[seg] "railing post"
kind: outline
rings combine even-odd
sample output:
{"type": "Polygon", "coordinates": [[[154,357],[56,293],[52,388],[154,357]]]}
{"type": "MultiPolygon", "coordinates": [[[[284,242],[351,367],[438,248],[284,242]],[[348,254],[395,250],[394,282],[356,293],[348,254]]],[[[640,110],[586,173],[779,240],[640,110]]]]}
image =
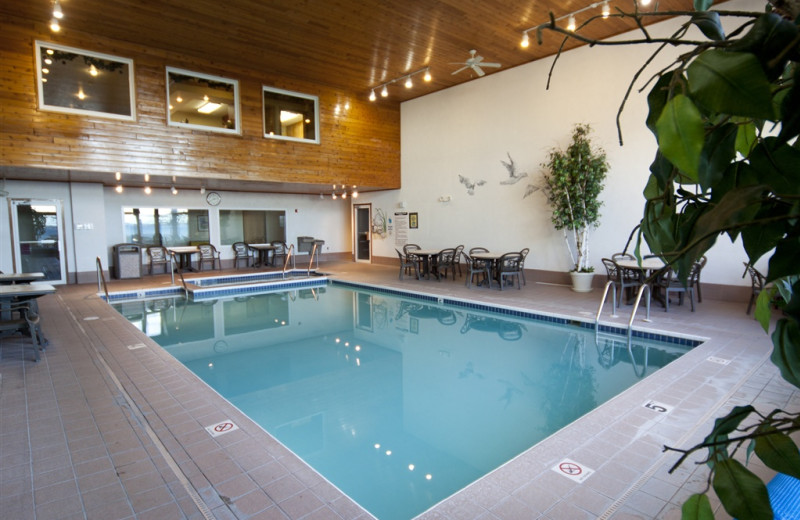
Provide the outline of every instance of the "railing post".
{"type": "Polygon", "coordinates": [[[96,263],[98,278],[98,291],[103,290],[106,298],[106,301],[109,302],[109,295],[106,282],[103,271],[102,262],[99,256],[96,259],[96,263]],[[102,287],[100,286],[102,281],[102,287]]]}

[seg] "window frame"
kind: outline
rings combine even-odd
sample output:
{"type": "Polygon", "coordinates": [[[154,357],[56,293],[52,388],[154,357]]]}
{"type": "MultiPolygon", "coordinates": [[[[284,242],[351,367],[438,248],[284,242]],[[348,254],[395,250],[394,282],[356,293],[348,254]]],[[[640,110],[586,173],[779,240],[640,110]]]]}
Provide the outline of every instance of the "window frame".
{"type": "Polygon", "coordinates": [[[167,126],[196,130],[213,132],[236,135],[242,135],[242,130],[239,81],[235,79],[192,71],[175,67],[165,66],[166,90],[166,101],[165,105],[167,126]],[[210,125],[173,121],[171,115],[171,84],[170,75],[171,73],[176,75],[185,76],[202,80],[211,81],[230,85],[233,89],[234,128],[227,128],[223,126],[218,127],[210,125]]]}
{"type": "Polygon", "coordinates": [[[38,110],[86,116],[93,116],[125,121],[137,121],[136,107],[135,76],[133,59],[95,52],[40,40],[34,42],[36,78],[37,82],[36,86],[38,110]],[[48,104],[45,100],[44,76],[42,71],[43,65],[43,53],[46,54],[46,49],[51,49],[62,52],[74,54],[79,57],[92,58],[120,63],[127,68],[128,78],[127,84],[128,90],[127,97],[129,105],[129,114],[123,114],[71,107],[66,105],[48,104]]]}
{"type": "Polygon", "coordinates": [[[320,144],[319,119],[320,119],[319,100],[319,96],[262,85],[262,92],[261,96],[262,102],[262,129],[264,138],[304,143],[320,144]],[[305,100],[313,101],[314,111],[314,139],[302,138],[272,134],[267,129],[267,118],[265,97],[269,92],[286,96],[291,96],[305,100]]]}

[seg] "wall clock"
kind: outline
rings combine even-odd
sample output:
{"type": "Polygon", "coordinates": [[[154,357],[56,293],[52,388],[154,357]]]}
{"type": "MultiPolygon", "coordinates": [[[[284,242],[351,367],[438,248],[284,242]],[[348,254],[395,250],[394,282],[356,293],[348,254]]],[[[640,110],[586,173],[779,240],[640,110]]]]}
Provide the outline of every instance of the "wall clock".
{"type": "Polygon", "coordinates": [[[207,203],[210,205],[215,206],[219,205],[221,201],[221,197],[219,193],[215,192],[211,191],[213,192],[209,192],[206,196],[207,203]]]}

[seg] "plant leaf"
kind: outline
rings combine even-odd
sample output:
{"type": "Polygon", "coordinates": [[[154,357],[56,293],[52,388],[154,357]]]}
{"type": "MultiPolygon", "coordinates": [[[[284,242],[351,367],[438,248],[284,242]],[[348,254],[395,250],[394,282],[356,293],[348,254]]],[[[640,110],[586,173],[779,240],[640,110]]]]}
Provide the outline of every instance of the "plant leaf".
{"type": "Polygon", "coordinates": [[[738,126],[730,123],[716,128],[708,135],[700,157],[698,172],[698,178],[701,188],[705,191],[718,183],[730,163],[736,158],[736,145],[738,133],[738,126]]]}
{"type": "Polygon", "coordinates": [[[796,321],[785,319],[779,319],[772,336],[773,346],[773,351],[771,355],[771,360],[779,369],[783,378],[790,383],[799,388],[800,388],[800,351],[800,330],[796,321]]]}
{"type": "Polygon", "coordinates": [[[771,187],[779,195],[800,195],[800,170],[797,166],[800,162],[800,150],[787,146],[778,146],[778,140],[774,137],[767,137],[763,142],[756,146],[750,156],[750,163],[760,180],[771,187]]]}
{"type": "Polygon", "coordinates": [[[784,144],[800,134],[800,67],[796,66],[793,81],[793,85],[782,100],[780,109],[781,113],[781,130],[778,139],[778,145],[784,144]]]}
{"type": "Polygon", "coordinates": [[[691,94],[695,100],[705,107],[719,113],[770,120],[775,120],[770,84],[758,60],[753,54],[741,52],[730,52],[718,50],[709,50],[701,54],[689,65],[687,72],[691,94]]]}
{"type": "Polygon", "coordinates": [[[697,11],[705,11],[709,9],[713,4],[713,0],[694,0],[694,9],[697,11]]]}
{"type": "Polygon", "coordinates": [[[663,111],[669,98],[670,86],[672,79],[672,75],[666,74],[659,77],[656,83],[647,95],[647,101],[649,110],[646,122],[647,127],[657,136],[656,124],[663,111]]]}
{"type": "Polygon", "coordinates": [[[682,520],[714,520],[714,515],[709,500],[706,494],[694,494],[687,499],[682,506],[682,520]]]}
{"type": "Polygon", "coordinates": [[[694,182],[698,181],[698,171],[704,139],[704,130],[702,117],[699,110],[687,96],[680,94],[668,101],[656,124],[660,152],[674,165],[694,182]]]}
{"type": "Polygon", "coordinates": [[[725,509],[732,517],[744,519],[771,519],[773,515],[766,486],[760,479],[735,459],[726,459],[714,465],[713,486],[725,509]]]}
{"type": "Polygon", "coordinates": [[[756,430],[760,433],[765,433],[767,434],[755,438],[755,453],[766,465],[775,471],[789,475],[796,478],[800,478],[800,453],[797,446],[787,434],[777,432],[773,425],[767,423],[763,424],[756,430]]]}
{"type": "Polygon", "coordinates": [[[700,29],[700,30],[705,36],[711,40],[720,41],[725,39],[725,33],[720,21],[719,13],[715,11],[708,11],[704,12],[699,12],[692,15],[691,22],[700,29]]]}
{"type": "Polygon", "coordinates": [[[768,333],[771,321],[771,309],[772,291],[764,290],[759,293],[756,303],[754,314],[756,319],[762,327],[764,331],[768,333]]]}
{"type": "Polygon", "coordinates": [[[757,142],[756,131],[756,126],[751,122],[737,125],[738,131],[736,141],[736,151],[745,157],[749,157],[750,154],[757,142]]]}

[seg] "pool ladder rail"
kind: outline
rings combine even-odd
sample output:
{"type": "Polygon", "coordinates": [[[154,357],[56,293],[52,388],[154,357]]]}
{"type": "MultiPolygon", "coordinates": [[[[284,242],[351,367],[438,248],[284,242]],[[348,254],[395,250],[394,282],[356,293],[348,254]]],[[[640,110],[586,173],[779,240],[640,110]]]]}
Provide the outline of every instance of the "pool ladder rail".
{"type": "MultiPolygon", "coordinates": [[[[644,293],[647,292],[646,305],[646,315],[645,322],[651,322],[650,317],[651,290],[649,284],[642,284],[639,288],[631,314],[628,322],[627,333],[629,348],[631,343],[633,327],[633,323],[644,293]]],[[[612,317],[617,317],[616,308],[616,286],[613,281],[609,280],[605,286],[602,298],[596,315],[595,324],[595,329],[596,335],[599,331],[599,321],[609,290],[610,286],[612,290],[612,317]]]]}

